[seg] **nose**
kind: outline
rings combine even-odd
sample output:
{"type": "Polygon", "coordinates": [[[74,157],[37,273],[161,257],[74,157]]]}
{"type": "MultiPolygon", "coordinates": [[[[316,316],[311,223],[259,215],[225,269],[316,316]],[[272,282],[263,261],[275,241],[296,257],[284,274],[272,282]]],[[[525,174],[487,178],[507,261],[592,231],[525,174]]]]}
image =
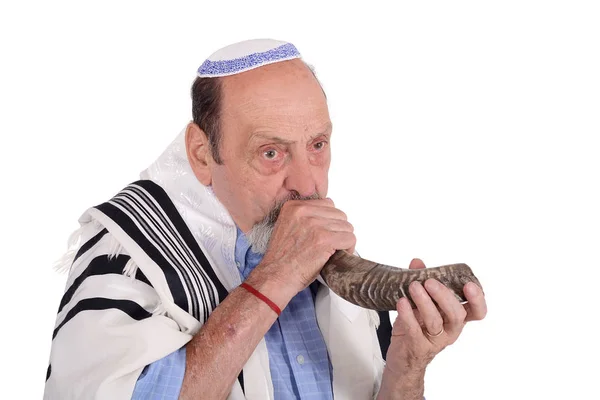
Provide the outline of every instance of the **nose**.
{"type": "Polygon", "coordinates": [[[309,159],[294,159],[288,166],[288,172],[283,186],[289,191],[294,191],[305,197],[311,196],[317,192],[316,181],[314,174],[313,168],[308,160],[309,159]]]}

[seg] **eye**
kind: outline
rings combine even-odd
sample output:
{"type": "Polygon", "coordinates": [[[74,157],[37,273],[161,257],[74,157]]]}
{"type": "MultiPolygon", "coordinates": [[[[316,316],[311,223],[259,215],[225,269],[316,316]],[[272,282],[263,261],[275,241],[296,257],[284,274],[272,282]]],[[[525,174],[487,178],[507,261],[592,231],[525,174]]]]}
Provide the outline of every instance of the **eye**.
{"type": "Polygon", "coordinates": [[[325,140],[314,144],[313,146],[316,150],[320,150],[324,148],[326,144],[325,140]]]}
{"type": "Polygon", "coordinates": [[[265,151],[263,154],[266,158],[271,160],[276,158],[277,156],[277,151],[273,149],[272,149],[265,151]]]}

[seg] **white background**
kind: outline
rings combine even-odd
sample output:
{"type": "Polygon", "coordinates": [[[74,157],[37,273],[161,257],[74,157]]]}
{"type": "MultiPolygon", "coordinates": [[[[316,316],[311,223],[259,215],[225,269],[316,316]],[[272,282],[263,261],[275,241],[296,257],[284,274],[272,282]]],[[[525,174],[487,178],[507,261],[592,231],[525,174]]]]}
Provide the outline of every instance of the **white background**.
{"type": "Polygon", "coordinates": [[[506,1],[389,2],[369,1],[354,5],[347,2],[181,2],[119,1],[89,2],[3,2],[0,8],[0,77],[2,300],[0,399],[41,399],[54,321],[66,277],[52,271],[52,264],[66,249],[66,240],[82,211],[111,197],[150,164],[191,118],[189,89],[197,67],[213,50],[243,39],[269,37],[293,42],[316,69],[328,95],[334,130],[330,195],[354,224],[362,257],[405,268],[413,257],[420,257],[430,266],[456,262],[468,262],[483,283],[490,311],[485,321],[468,324],[458,342],[444,350],[431,364],[426,375],[426,399],[533,399],[600,398],[597,380],[599,350],[597,324],[600,233],[599,157],[600,109],[600,12],[594,1],[506,1]]]}

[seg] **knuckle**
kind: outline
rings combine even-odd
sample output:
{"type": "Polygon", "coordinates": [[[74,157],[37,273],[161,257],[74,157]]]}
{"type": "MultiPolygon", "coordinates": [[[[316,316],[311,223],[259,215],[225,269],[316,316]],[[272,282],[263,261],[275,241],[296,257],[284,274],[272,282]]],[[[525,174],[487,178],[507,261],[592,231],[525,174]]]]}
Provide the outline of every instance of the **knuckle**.
{"type": "Polygon", "coordinates": [[[349,232],[353,233],[354,231],[354,226],[350,223],[346,221],[345,224],[345,225],[349,232]]]}
{"type": "Polygon", "coordinates": [[[439,319],[437,319],[430,324],[429,331],[432,334],[436,334],[442,330],[443,328],[443,321],[440,317],[439,319]]]}
{"type": "Polygon", "coordinates": [[[466,316],[466,312],[462,306],[461,309],[452,311],[449,316],[449,321],[453,324],[459,324],[463,322],[465,320],[466,316]]]}
{"type": "Polygon", "coordinates": [[[349,239],[352,245],[355,245],[357,241],[357,240],[356,236],[352,233],[350,233],[350,237],[349,239]]]}
{"type": "Polygon", "coordinates": [[[287,200],[289,201],[285,201],[281,207],[283,211],[283,209],[289,209],[297,207],[298,203],[298,201],[294,200],[287,200]]]}
{"type": "Polygon", "coordinates": [[[419,337],[422,333],[419,327],[418,326],[414,326],[410,325],[406,328],[407,332],[407,335],[413,337],[419,337]]]}
{"type": "Polygon", "coordinates": [[[296,217],[300,217],[300,216],[304,215],[305,210],[305,206],[302,204],[296,201],[294,201],[295,203],[290,205],[291,210],[290,211],[291,214],[296,217]]]}
{"type": "Polygon", "coordinates": [[[420,326],[417,324],[411,323],[413,317],[412,312],[408,310],[402,309],[398,314],[398,318],[399,320],[397,324],[401,327],[402,331],[408,336],[417,336],[420,332],[420,326]]]}
{"type": "Polygon", "coordinates": [[[320,229],[315,232],[315,241],[318,246],[324,246],[328,244],[329,238],[329,236],[327,232],[321,229],[320,229]]]}
{"type": "Polygon", "coordinates": [[[346,246],[344,247],[346,248],[353,247],[356,243],[356,236],[351,232],[341,232],[341,236],[340,234],[339,239],[340,245],[346,246]]]}
{"type": "Polygon", "coordinates": [[[317,225],[316,222],[317,222],[316,218],[308,216],[303,219],[303,225],[308,227],[313,228],[317,225]]]}
{"type": "Polygon", "coordinates": [[[296,216],[299,208],[295,203],[294,205],[294,201],[291,200],[286,202],[282,205],[280,213],[280,217],[283,216],[296,216]]]}

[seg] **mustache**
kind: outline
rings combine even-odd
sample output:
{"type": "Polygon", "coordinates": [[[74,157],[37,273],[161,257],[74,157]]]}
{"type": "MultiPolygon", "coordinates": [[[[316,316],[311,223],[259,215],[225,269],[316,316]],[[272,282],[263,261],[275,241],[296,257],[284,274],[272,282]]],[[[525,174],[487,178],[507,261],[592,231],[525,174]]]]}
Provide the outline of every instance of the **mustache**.
{"type": "Polygon", "coordinates": [[[317,192],[309,196],[301,196],[298,192],[294,191],[288,195],[284,198],[276,201],[271,209],[264,218],[262,222],[268,225],[274,225],[278,218],[280,214],[281,210],[283,206],[287,201],[294,200],[312,200],[321,199],[321,197],[317,192]]]}

